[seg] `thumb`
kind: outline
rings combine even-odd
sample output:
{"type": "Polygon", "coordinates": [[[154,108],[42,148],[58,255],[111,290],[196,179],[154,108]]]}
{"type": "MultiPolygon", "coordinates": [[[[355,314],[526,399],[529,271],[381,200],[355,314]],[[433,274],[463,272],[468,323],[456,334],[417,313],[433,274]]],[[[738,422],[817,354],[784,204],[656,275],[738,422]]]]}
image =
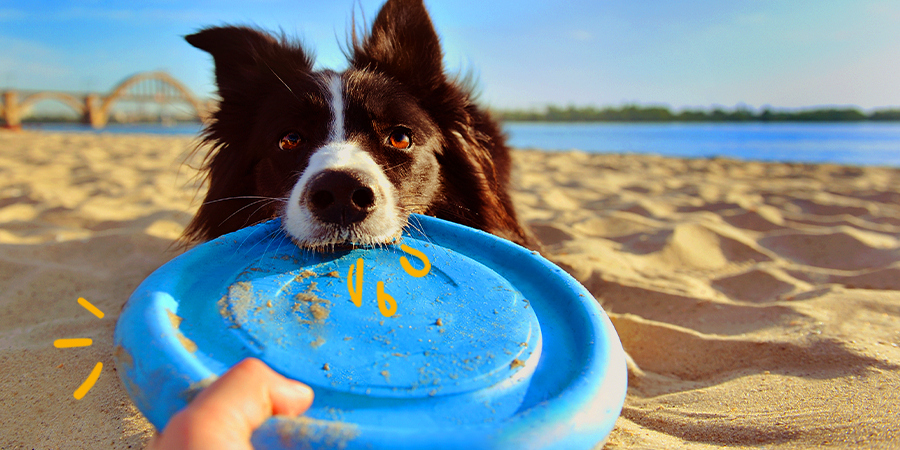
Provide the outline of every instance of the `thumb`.
{"type": "Polygon", "coordinates": [[[251,449],[250,438],[253,431],[272,415],[296,416],[306,411],[312,404],[313,392],[307,385],[285,378],[271,369],[258,359],[248,358],[236,365],[199,394],[187,407],[172,418],[163,433],[151,444],[150,448],[207,449],[251,449]]]}

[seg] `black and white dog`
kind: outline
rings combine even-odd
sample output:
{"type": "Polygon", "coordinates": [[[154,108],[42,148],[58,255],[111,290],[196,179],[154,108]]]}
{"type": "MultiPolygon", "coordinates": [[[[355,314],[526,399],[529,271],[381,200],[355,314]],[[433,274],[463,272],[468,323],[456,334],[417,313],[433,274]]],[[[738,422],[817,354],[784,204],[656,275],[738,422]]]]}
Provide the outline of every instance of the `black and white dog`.
{"type": "Polygon", "coordinates": [[[444,73],[440,43],[422,0],[388,0],[376,17],[370,33],[360,38],[353,34],[349,69],[342,73],[314,70],[309,54],[298,44],[246,27],[215,27],[185,37],[190,44],[213,55],[220,103],[204,133],[205,142],[212,147],[204,163],[209,188],[204,202],[184,233],[188,241],[203,241],[280,215],[283,227],[300,247],[316,249],[394,242],[400,235],[411,213],[425,214],[477,228],[529,247],[534,243],[519,224],[509,195],[510,155],[498,124],[473,102],[471,93],[444,73]]]}

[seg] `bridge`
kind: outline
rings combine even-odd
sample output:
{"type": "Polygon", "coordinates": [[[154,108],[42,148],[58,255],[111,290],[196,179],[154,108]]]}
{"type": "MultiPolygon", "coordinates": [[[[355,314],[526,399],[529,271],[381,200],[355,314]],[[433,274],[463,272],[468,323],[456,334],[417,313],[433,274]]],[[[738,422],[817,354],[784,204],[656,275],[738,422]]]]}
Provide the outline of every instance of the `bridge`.
{"type": "Polygon", "coordinates": [[[134,75],[124,80],[106,94],[93,93],[81,94],[53,91],[29,91],[7,90],[3,92],[0,112],[5,128],[17,129],[21,128],[22,118],[28,115],[33,105],[44,100],[53,100],[68,106],[81,116],[83,122],[89,124],[94,128],[102,128],[108,123],[113,106],[119,101],[148,102],[163,104],[181,103],[189,106],[198,119],[205,120],[216,104],[210,101],[202,101],[194,96],[183,84],[165,72],[146,72],[134,75]]]}

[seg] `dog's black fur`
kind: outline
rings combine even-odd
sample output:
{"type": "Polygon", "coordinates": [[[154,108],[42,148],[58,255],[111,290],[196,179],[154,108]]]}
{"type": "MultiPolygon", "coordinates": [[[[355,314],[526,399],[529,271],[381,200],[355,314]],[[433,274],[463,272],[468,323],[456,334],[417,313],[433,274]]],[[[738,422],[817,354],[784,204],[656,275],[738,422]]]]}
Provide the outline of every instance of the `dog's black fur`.
{"type": "MultiPolygon", "coordinates": [[[[395,191],[397,215],[404,226],[409,213],[422,213],[477,228],[532,248],[535,244],[519,223],[508,192],[511,157],[500,128],[487,112],[474,104],[471,91],[444,74],[440,43],[422,0],[388,0],[377,16],[368,35],[352,38],[349,70],[341,74],[314,71],[311,57],[300,45],[247,27],[215,27],[185,37],[190,44],[213,55],[220,102],[204,132],[204,141],[212,147],[203,165],[210,186],[204,202],[184,233],[188,242],[207,240],[268,219],[286,215],[290,195],[310,163],[311,156],[328,144],[336,120],[331,97],[322,79],[339,79],[342,87],[343,138],[374,159],[395,191]],[[410,149],[390,147],[392,133],[399,131],[412,139],[410,149]],[[301,137],[298,147],[286,151],[278,147],[286,132],[301,137]]],[[[383,201],[375,188],[373,204],[351,207],[365,218],[383,201]]],[[[342,210],[329,226],[351,228],[359,225],[342,210]]],[[[310,247],[335,244],[334,238],[328,242],[296,237],[299,245],[310,247]]],[[[299,201],[310,209],[309,194],[300,193],[299,201]]],[[[352,173],[352,178],[365,185],[365,177],[352,173]]],[[[351,240],[357,241],[367,232],[358,230],[351,240]]],[[[313,210],[313,218],[325,217],[313,210]]]]}

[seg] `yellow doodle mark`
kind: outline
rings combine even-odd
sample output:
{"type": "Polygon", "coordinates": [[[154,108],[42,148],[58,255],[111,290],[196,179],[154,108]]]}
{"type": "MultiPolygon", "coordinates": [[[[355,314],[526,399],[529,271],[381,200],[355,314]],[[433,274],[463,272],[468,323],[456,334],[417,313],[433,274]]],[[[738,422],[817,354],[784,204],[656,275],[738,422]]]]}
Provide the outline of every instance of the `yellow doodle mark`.
{"type": "MultiPolygon", "coordinates": [[[[364,272],[364,259],[358,258],[355,264],[351,264],[349,268],[347,280],[347,288],[352,301],[357,307],[361,307],[362,303],[364,272]],[[354,278],[354,271],[356,274],[354,278]]],[[[427,256],[420,251],[401,243],[401,250],[410,255],[414,256],[423,262],[423,269],[415,269],[405,256],[401,256],[400,261],[401,265],[406,273],[416,278],[420,278],[425,276],[430,272],[431,264],[427,256]]],[[[384,317],[391,317],[396,313],[398,308],[397,303],[393,297],[384,291],[384,281],[377,281],[377,301],[379,310],[384,317]]]]}
{"type": "Polygon", "coordinates": [[[82,384],[73,394],[74,398],[78,400],[82,399],[87,393],[95,384],[99,378],[103,366],[102,362],[97,362],[94,368],[82,384]]]}
{"type": "Polygon", "coordinates": [[[378,281],[377,286],[377,298],[379,310],[384,317],[391,317],[397,312],[397,304],[393,297],[384,292],[384,281],[378,281]]]}
{"type": "MultiPolygon", "coordinates": [[[[95,384],[99,378],[103,366],[102,362],[97,362],[94,368],[85,380],[75,391],[73,395],[76,400],[81,400],[95,384]]],[[[65,348],[86,347],[92,345],[92,339],[88,338],[72,338],[68,339],[58,339],[54,341],[54,347],[59,348],[65,348]]],[[[102,320],[105,314],[85,299],[83,298],[78,298],[77,303],[102,320]]]]}
{"type": "Polygon", "coordinates": [[[348,274],[347,283],[348,290],[351,296],[351,300],[357,307],[361,307],[362,303],[362,290],[363,284],[364,262],[362,258],[359,258],[356,264],[351,264],[348,274]],[[356,286],[354,289],[353,276],[354,270],[356,268],[356,286]]]}
{"type": "Polygon", "coordinates": [[[431,263],[425,254],[404,244],[401,244],[401,249],[405,252],[421,260],[424,265],[422,269],[414,269],[406,257],[404,256],[400,258],[401,265],[406,272],[408,274],[416,278],[420,278],[423,277],[429,273],[431,268],[431,263]]]}
{"type": "Polygon", "coordinates": [[[58,339],[54,341],[54,347],[59,348],[63,348],[84,347],[92,345],[92,339],[88,338],[76,338],[72,339],[58,339]]]}
{"type": "Polygon", "coordinates": [[[83,298],[78,298],[78,303],[83,307],[93,314],[97,317],[101,319],[103,318],[105,314],[85,299],[83,298]]]}

